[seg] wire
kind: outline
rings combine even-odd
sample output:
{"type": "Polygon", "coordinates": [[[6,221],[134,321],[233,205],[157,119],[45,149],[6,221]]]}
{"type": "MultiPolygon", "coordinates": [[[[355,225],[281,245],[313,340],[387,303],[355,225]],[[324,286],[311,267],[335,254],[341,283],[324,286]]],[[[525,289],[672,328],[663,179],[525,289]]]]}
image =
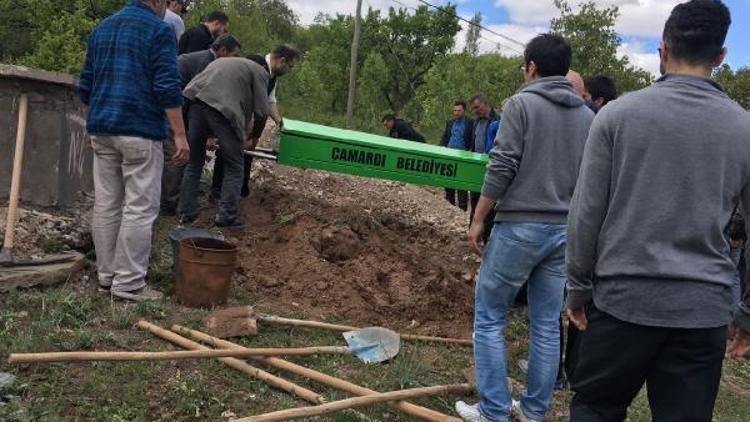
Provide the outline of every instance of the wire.
{"type": "Polygon", "coordinates": [[[490,33],[500,37],[506,40],[514,43],[524,48],[526,47],[526,44],[500,33],[473,22],[462,17],[454,13],[449,12],[445,8],[437,6],[428,2],[424,0],[416,0],[421,3],[434,8],[454,17],[471,25],[482,29],[490,33]]]}
{"type": "MultiPolygon", "coordinates": [[[[475,23],[469,20],[467,20],[455,14],[451,13],[444,9],[423,1],[421,0],[417,0],[440,11],[460,20],[468,23],[471,25],[494,34],[510,40],[524,47],[526,45],[489,29],[481,25],[475,23]]],[[[503,47],[510,50],[517,54],[523,54],[523,52],[515,48],[508,45],[505,45],[495,40],[490,39],[482,35],[480,30],[480,38],[496,46],[499,52],[503,47]]],[[[405,8],[416,11],[418,9],[407,5],[398,0],[390,0],[393,2],[405,8]]]]}

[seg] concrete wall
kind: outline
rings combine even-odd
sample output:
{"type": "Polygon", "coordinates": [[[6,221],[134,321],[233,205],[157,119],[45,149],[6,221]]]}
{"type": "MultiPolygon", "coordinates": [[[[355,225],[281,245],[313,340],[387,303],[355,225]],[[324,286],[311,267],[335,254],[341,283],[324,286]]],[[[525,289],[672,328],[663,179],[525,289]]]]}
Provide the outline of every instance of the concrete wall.
{"type": "Polygon", "coordinates": [[[93,193],[92,166],[92,153],[86,133],[83,106],[78,97],[75,86],[75,80],[72,76],[7,65],[0,65],[0,200],[7,201],[10,188],[18,118],[19,98],[22,92],[29,96],[29,104],[21,187],[21,199],[23,203],[40,206],[65,208],[72,205],[80,193],[93,193]]]}

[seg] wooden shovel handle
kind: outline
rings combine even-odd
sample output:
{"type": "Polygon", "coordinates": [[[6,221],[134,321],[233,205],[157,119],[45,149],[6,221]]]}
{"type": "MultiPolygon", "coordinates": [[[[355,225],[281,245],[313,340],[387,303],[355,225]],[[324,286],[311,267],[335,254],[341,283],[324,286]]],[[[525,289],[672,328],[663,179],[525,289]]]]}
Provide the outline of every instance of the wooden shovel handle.
{"type": "Polygon", "coordinates": [[[243,358],[261,356],[305,356],[321,354],[345,354],[350,352],[347,347],[332,346],[328,347],[282,348],[238,349],[153,352],[64,352],[42,353],[19,353],[9,354],[8,363],[40,363],[63,362],[112,361],[150,361],[173,360],[204,358],[222,358],[226,357],[243,358]]]}
{"type": "Polygon", "coordinates": [[[21,94],[19,104],[19,113],[14,156],[12,177],[7,216],[3,248],[9,250],[13,248],[14,244],[15,225],[17,220],[17,213],[21,182],[21,178],[25,143],[25,134],[27,125],[28,105],[28,98],[26,94],[21,94]]]}
{"type": "MultiPolygon", "coordinates": [[[[273,323],[283,325],[321,329],[341,332],[352,331],[360,329],[359,327],[350,326],[325,323],[316,321],[300,320],[268,315],[261,315],[256,318],[263,322],[273,323]]],[[[473,344],[472,340],[466,339],[447,338],[407,334],[399,334],[402,340],[412,340],[430,342],[434,342],[472,346],[473,344]]]]}
{"type": "MultiPolygon", "coordinates": [[[[452,394],[464,394],[469,392],[473,389],[467,384],[457,384],[455,385],[448,385],[418,388],[369,395],[341,400],[316,406],[290,409],[244,418],[231,420],[234,422],[270,422],[281,421],[328,414],[338,411],[358,407],[362,407],[384,402],[404,400],[409,399],[432,396],[452,394]]],[[[446,418],[446,420],[458,421],[461,419],[453,418],[446,418]]]]}

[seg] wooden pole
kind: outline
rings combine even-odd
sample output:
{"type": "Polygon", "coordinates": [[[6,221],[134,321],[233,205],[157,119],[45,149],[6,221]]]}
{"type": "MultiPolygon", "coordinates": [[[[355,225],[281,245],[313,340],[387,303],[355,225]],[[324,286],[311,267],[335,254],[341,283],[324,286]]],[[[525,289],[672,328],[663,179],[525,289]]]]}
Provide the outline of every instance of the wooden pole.
{"type": "Polygon", "coordinates": [[[332,346],[332,347],[282,348],[270,348],[227,350],[200,350],[153,352],[63,352],[41,353],[13,353],[9,355],[8,363],[41,363],[64,362],[113,361],[151,361],[230,357],[239,358],[244,358],[256,356],[305,356],[321,354],[344,354],[349,353],[349,349],[345,347],[332,346]]]}
{"type": "MultiPolygon", "coordinates": [[[[315,321],[299,320],[266,315],[256,317],[263,322],[276,323],[276,324],[293,326],[322,329],[326,330],[343,332],[357,330],[361,327],[331,324],[315,321]]],[[[466,339],[458,339],[406,334],[399,334],[402,340],[415,340],[429,342],[436,342],[450,344],[455,344],[467,346],[473,346],[472,340],[466,339]]]]}
{"type": "MultiPolygon", "coordinates": [[[[365,396],[374,394],[378,394],[378,392],[352,383],[278,358],[270,357],[263,358],[253,358],[258,362],[281,369],[312,380],[330,387],[359,396],[365,396]]],[[[433,410],[412,404],[405,401],[401,401],[393,404],[393,407],[411,416],[424,420],[437,422],[448,420],[449,416],[433,410]]],[[[174,325],[170,328],[176,332],[189,336],[195,339],[206,343],[218,348],[241,348],[243,347],[231,342],[207,335],[199,331],[193,330],[178,325],[174,325]]]]}
{"type": "MultiPolygon", "coordinates": [[[[458,384],[456,385],[449,385],[418,388],[364,396],[342,400],[312,407],[307,407],[290,409],[239,419],[234,419],[233,422],[270,422],[283,421],[308,417],[326,415],[334,412],[357,407],[362,407],[384,402],[440,395],[455,394],[463,394],[471,391],[471,387],[467,384],[458,384]]],[[[460,420],[456,418],[449,418],[449,420],[460,420]]]]}
{"type": "MultiPolygon", "coordinates": [[[[220,358],[219,361],[250,376],[250,377],[264,381],[271,386],[287,392],[302,399],[314,404],[320,404],[325,403],[324,397],[317,393],[301,386],[295,384],[234,358],[220,358]]],[[[172,332],[150,323],[142,320],[137,323],[138,327],[176,345],[186,349],[195,350],[212,350],[207,347],[172,332]]]]}
{"type": "Polygon", "coordinates": [[[21,184],[21,179],[25,146],[25,136],[27,124],[28,108],[28,98],[26,94],[21,94],[19,104],[19,111],[12,173],[7,215],[6,218],[6,227],[3,247],[3,251],[11,255],[9,259],[12,259],[12,253],[14,246],[15,228],[21,184]]]}
{"type": "Polygon", "coordinates": [[[350,76],[346,120],[347,128],[352,128],[353,124],[353,118],[355,98],[358,60],[358,55],[361,33],[361,16],[362,0],[357,0],[353,41],[351,49],[350,70],[350,76]]]}

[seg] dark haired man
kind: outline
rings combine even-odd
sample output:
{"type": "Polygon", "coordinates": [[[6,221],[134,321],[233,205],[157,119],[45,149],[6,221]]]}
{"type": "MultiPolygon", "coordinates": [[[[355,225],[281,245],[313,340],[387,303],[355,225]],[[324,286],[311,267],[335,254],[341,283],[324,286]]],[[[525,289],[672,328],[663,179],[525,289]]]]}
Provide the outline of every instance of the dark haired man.
{"type": "Polygon", "coordinates": [[[177,43],[185,31],[185,26],[182,18],[182,14],[184,7],[184,0],[167,0],[167,7],[164,19],[165,22],[168,23],[173,30],[175,35],[175,42],[177,43]]]}
{"type": "MultiPolygon", "coordinates": [[[[219,58],[228,57],[235,57],[239,55],[241,48],[239,41],[232,34],[222,34],[215,40],[210,49],[186,54],[178,56],[178,67],[182,82],[183,90],[191,80],[205,69],[210,63],[219,58]]],[[[162,215],[176,215],[185,166],[178,166],[165,162],[162,177],[161,209],[162,215]]],[[[174,144],[171,138],[164,145],[165,153],[169,154],[174,148],[174,144]]],[[[186,121],[188,116],[190,101],[185,100],[183,107],[183,116],[186,121]]],[[[219,193],[222,188],[219,184],[219,193]]]]}
{"type": "MultiPolygon", "coordinates": [[[[269,115],[279,129],[283,126],[283,119],[277,105],[277,95],[278,79],[288,74],[299,64],[301,57],[300,51],[288,44],[282,44],[265,56],[257,55],[248,55],[248,59],[260,65],[269,74],[269,81],[267,90],[269,101],[269,115]]],[[[220,149],[217,154],[212,181],[211,196],[214,200],[219,199],[224,173],[223,162],[220,149]]],[[[251,133],[251,141],[247,147],[251,150],[255,149],[266,125],[267,116],[255,116],[251,133]]],[[[252,165],[252,156],[244,155],[243,180],[241,195],[244,198],[249,196],[249,181],[252,165]]]]}
{"type": "MultiPolygon", "coordinates": [[[[462,150],[470,150],[474,121],[466,117],[466,104],[463,100],[459,100],[453,103],[452,114],[452,119],[448,121],[441,141],[441,145],[448,148],[462,150]]],[[[456,205],[464,211],[468,210],[468,192],[446,188],[445,191],[447,201],[453,205],[456,205]]]]}
{"type": "Polygon", "coordinates": [[[381,120],[381,122],[385,128],[389,131],[389,136],[398,139],[403,139],[423,143],[425,142],[425,137],[415,130],[412,124],[403,119],[399,118],[392,114],[387,114],[381,120]]]}
{"type": "Polygon", "coordinates": [[[456,404],[457,412],[467,421],[507,421],[512,413],[520,421],[541,421],[548,411],[558,370],[560,350],[559,316],[562,309],[565,282],[564,253],[569,202],[576,182],[579,164],[593,115],[565,77],[569,70],[573,50],[560,35],[543,34],[528,42],[524,55],[524,76],[527,83],[506,104],[495,146],[491,152],[483,189],[469,234],[470,249],[481,255],[480,243],[485,217],[494,206],[496,212],[495,225],[485,249],[475,289],[474,354],[479,406],[469,406],[462,402],[456,404]],[[529,361],[526,388],[518,401],[512,400],[507,380],[507,363],[503,335],[508,310],[512,307],[517,291],[528,281],[529,316],[531,324],[529,361]]]}
{"type": "Polygon", "coordinates": [[[172,157],[176,166],[184,165],[189,155],[181,109],[182,100],[173,32],[163,20],[166,9],[166,0],[141,0],[132,2],[101,22],[89,36],[85,65],[80,77],[79,90],[82,102],[88,106],[87,129],[92,138],[95,197],[92,224],[99,286],[116,297],[129,300],[159,300],[163,295],[147,286],[146,276],[149,265],[153,224],[158,216],[162,166],[164,159],[162,141],[168,137],[168,126],[173,133],[176,150],[172,157]]]}
{"type": "MultiPolygon", "coordinates": [[[[473,127],[470,142],[469,150],[475,152],[483,154],[489,154],[490,150],[488,136],[491,126],[500,120],[500,116],[495,111],[489,99],[484,94],[476,94],[470,101],[471,108],[476,118],[473,127]]],[[[469,221],[470,225],[473,220],[477,206],[481,196],[480,192],[469,192],[471,207],[469,215],[469,221]]],[[[481,239],[486,243],[489,239],[492,223],[494,220],[494,216],[491,210],[486,217],[485,228],[481,239]]]]}
{"type": "MultiPolygon", "coordinates": [[[[576,394],[571,403],[571,421],[623,421],[633,399],[647,382],[652,418],[657,421],[711,421],[725,353],[727,330],[733,312],[732,287],[735,270],[725,230],[738,203],[750,204],[750,115],[726,95],[710,77],[713,69],[721,64],[727,51],[723,47],[731,20],[728,8],[719,0],[694,0],[675,6],[665,25],[660,50],[662,76],[653,86],[627,95],[608,105],[597,116],[586,145],[569,218],[567,257],[568,289],[567,305],[569,320],[580,329],[580,353],[571,384],[576,394]]],[[[738,357],[750,351],[750,298],[746,297],[734,320],[740,330],[729,352],[738,357]]]]}
{"type": "Polygon", "coordinates": [[[188,84],[183,92],[185,97],[193,102],[189,108],[189,144],[193,147],[183,180],[180,199],[179,210],[181,221],[187,223],[194,221],[198,215],[199,207],[198,200],[200,179],[205,162],[206,148],[206,140],[210,134],[215,135],[218,139],[225,171],[215,224],[220,227],[237,227],[243,225],[239,206],[243,171],[243,150],[251,141],[251,122],[254,116],[266,117],[268,113],[268,73],[256,63],[246,58],[228,57],[214,61],[188,84]]]}
{"type": "Polygon", "coordinates": [[[228,32],[229,19],[227,15],[220,11],[214,11],[207,16],[201,23],[187,31],[179,38],[178,49],[178,54],[185,54],[209,49],[216,38],[220,35],[228,32]]]}
{"type": "Polygon", "coordinates": [[[586,100],[590,103],[594,110],[597,114],[599,110],[611,101],[615,100],[617,97],[616,87],[614,81],[609,77],[602,75],[597,75],[586,79],[584,82],[585,87],[584,96],[586,100]]]}

